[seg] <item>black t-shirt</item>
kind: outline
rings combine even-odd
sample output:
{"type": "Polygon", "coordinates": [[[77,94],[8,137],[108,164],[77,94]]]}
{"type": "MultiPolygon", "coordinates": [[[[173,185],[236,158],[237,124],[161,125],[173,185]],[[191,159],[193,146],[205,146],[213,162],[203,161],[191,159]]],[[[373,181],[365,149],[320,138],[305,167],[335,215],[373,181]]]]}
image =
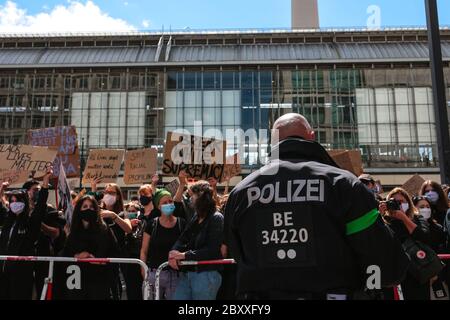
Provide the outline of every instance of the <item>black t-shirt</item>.
{"type": "Polygon", "coordinates": [[[162,226],[157,218],[153,220],[148,222],[146,227],[145,232],[151,236],[150,242],[147,262],[149,267],[152,269],[158,268],[162,264],[168,261],[168,256],[173,246],[176,242],[182,233],[186,224],[184,219],[177,218],[177,222],[174,227],[169,229],[162,226]]]}

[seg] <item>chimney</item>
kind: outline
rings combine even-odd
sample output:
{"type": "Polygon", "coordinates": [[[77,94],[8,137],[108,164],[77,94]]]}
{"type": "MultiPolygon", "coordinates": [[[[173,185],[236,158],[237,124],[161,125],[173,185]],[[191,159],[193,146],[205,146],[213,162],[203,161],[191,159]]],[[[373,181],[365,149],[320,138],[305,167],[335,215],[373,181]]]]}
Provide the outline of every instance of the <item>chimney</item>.
{"type": "Polygon", "coordinates": [[[318,5],[317,0],[292,0],[292,29],[319,29],[319,22],[318,5]]]}

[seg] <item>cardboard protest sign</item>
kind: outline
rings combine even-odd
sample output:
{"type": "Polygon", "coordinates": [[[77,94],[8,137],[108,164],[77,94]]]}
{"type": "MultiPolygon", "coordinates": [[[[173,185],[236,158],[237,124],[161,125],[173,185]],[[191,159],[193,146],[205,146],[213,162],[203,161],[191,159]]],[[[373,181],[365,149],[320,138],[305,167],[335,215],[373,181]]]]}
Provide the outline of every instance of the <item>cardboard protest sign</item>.
{"type": "Polygon", "coordinates": [[[28,138],[30,145],[37,146],[44,146],[57,149],[58,153],[53,165],[54,169],[54,177],[59,177],[60,163],[63,163],[67,178],[75,178],[80,176],[80,159],[76,127],[74,126],[69,127],[62,127],[46,128],[34,130],[30,130],[28,133],[28,138]]]}
{"type": "Polygon", "coordinates": [[[405,183],[402,187],[405,191],[406,191],[412,196],[418,195],[423,184],[426,180],[420,176],[421,175],[416,174],[406,182],[405,183]]]}
{"type": "Polygon", "coordinates": [[[356,176],[360,176],[363,172],[362,160],[360,151],[356,150],[331,150],[327,151],[339,167],[352,173],[356,176]]]}
{"type": "Polygon", "coordinates": [[[178,176],[183,169],[191,179],[204,180],[213,177],[219,181],[223,180],[222,179],[226,158],[226,142],[203,137],[193,136],[170,132],[168,132],[164,153],[164,158],[162,171],[164,175],[171,176],[178,176]]]}
{"type": "Polygon", "coordinates": [[[236,154],[228,158],[224,168],[224,171],[221,182],[224,182],[238,175],[242,172],[242,169],[240,163],[239,154],[236,154]]]}
{"type": "Polygon", "coordinates": [[[38,179],[42,178],[45,174],[48,166],[52,166],[58,151],[44,147],[36,147],[25,145],[0,145],[0,174],[4,180],[10,180],[12,184],[21,183],[25,182],[31,177],[38,179]]]}
{"type": "Polygon", "coordinates": [[[143,149],[139,150],[127,151],[125,158],[124,183],[127,185],[150,183],[153,175],[157,172],[157,149],[151,148],[153,149],[143,149]]]}
{"type": "Polygon", "coordinates": [[[25,182],[29,179],[30,175],[30,173],[26,171],[8,170],[1,169],[0,172],[0,182],[4,181],[8,181],[12,187],[12,185],[15,185],[20,184],[25,182]]]}
{"type": "Polygon", "coordinates": [[[89,183],[91,179],[95,179],[100,178],[102,183],[116,183],[118,178],[119,173],[124,156],[126,150],[106,149],[94,149],[89,151],[89,155],[83,177],[82,184],[89,183]]]}
{"type": "Polygon", "coordinates": [[[176,196],[175,195],[180,185],[180,184],[177,178],[171,182],[172,183],[167,184],[164,188],[169,191],[172,195],[172,196],[176,196]]]}

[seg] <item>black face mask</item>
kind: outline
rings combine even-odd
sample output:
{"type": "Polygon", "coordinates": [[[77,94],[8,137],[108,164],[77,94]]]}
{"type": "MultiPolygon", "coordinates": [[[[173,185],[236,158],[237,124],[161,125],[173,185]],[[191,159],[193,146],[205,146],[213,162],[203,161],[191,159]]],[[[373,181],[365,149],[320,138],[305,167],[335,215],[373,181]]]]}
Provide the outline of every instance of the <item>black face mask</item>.
{"type": "Polygon", "coordinates": [[[31,199],[33,203],[37,203],[39,199],[39,191],[35,191],[34,193],[33,191],[32,197],[31,199]]]}
{"type": "Polygon", "coordinates": [[[98,218],[98,214],[97,211],[91,210],[92,209],[89,209],[81,211],[81,216],[82,220],[83,220],[90,223],[94,223],[96,222],[98,218]]]}
{"type": "Polygon", "coordinates": [[[140,203],[144,206],[145,206],[149,205],[152,201],[153,200],[152,197],[141,196],[140,199],[140,203]]]}

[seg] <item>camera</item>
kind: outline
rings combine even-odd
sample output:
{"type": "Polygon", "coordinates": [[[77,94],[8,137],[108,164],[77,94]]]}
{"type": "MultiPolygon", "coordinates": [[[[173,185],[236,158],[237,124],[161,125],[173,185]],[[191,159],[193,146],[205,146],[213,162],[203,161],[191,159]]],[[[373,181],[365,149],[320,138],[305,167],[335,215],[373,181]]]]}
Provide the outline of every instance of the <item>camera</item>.
{"type": "Polygon", "coordinates": [[[398,201],[393,198],[391,198],[386,202],[387,208],[390,211],[400,211],[401,209],[401,202],[398,201]]]}

